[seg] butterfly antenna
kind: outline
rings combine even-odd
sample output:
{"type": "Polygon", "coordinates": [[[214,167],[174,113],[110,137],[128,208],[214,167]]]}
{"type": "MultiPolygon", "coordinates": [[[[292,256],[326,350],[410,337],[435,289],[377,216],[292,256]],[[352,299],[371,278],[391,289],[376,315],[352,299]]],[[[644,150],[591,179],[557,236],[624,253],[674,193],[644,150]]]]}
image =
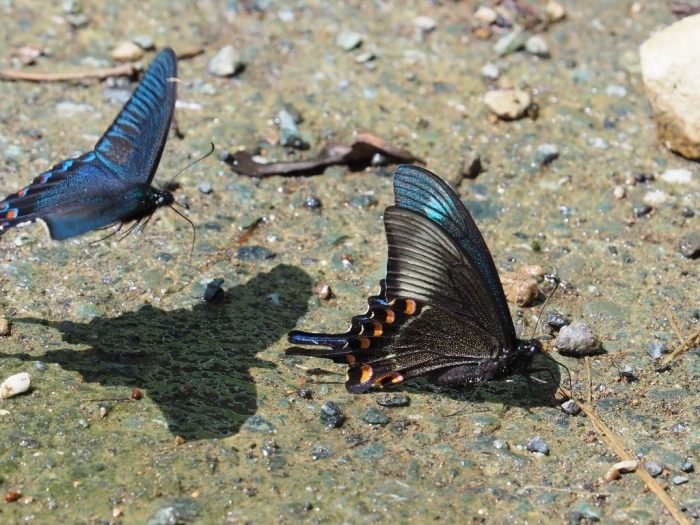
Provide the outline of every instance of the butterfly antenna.
{"type": "Polygon", "coordinates": [[[561,283],[558,277],[553,274],[548,274],[544,276],[544,279],[551,281],[555,283],[554,289],[547,298],[538,316],[536,324],[533,331],[532,339],[534,339],[538,327],[542,316],[548,304],[561,283]]]}
{"type": "MultiPolygon", "coordinates": [[[[123,223],[119,223],[119,226],[106,236],[94,241],[92,241],[88,244],[96,244],[108,239],[120,232],[123,225],[123,223]]],[[[101,228],[100,227],[98,231],[107,229],[114,226],[114,224],[111,224],[111,225],[101,228]]]]}
{"type": "MultiPolygon", "coordinates": [[[[193,236],[191,245],[190,256],[190,266],[191,264],[196,237],[196,230],[195,226],[192,221],[188,219],[185,215],[181,213],[177,210],[171,205],[168,206],[177,214],[189,223],[192,228],[193,232],[193,236]]],[[[182,206],[186,209],[189,207],[182,206]]]]}
{"type": "Polygon", "coordinates": [[[212,154],[215,150],[215,146],[213,142],[210,142],[211,147],[210,151],[201,157],[195,160],[186,166],[173,176],[170,180],[165,186],[166,189],[171,186],[176,178],[185,171],[194,165],[203,160],[212,154]]]}

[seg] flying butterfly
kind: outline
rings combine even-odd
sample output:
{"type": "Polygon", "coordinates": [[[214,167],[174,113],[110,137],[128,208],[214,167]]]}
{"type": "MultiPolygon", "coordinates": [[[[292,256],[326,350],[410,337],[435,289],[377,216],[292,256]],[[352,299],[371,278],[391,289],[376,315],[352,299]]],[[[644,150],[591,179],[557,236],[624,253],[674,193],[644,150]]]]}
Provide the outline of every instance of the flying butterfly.
{"type": "Polygon", "coordinates": [[[299,347],[288,348],[285,354],[326,358],[349,365],[346,387],[351,394],[365,393],[372,387],[399,383],[407,379],[426,375],[433,384],[449,386],[508,378],[516,373],[529,374],[534,357],[543,351],[540,341],[518,339],[497,270],[486,244],[472,217],[452,189],[432,172],[414,166],[402,165],[394,173],[395,205],[385,209],[384,220],[388,246],[387,277],[381,281],[380,295],[369,297],[367,313],[352,318],[350,330],[341,334],[319,334],[293,330],[287,336],[291,344],[330,347],[322,350],[299,347]]]}
{"type": "Polygon", "coordinates": [[[177,56],[172,49],[166,48],[159,52],[136,90],[92,151],[77,158],[63,161],[35,178],[30,185],[0,201],[0,235],[13,227],[37,221],[45,223],[52,239],[61,240],[113,225],[136,221],[132,229],[144,220],[148,220],[158,207],[173,205],[174,197],[170,191],[154,188],[151,184],[163,152],[174,111],[176,98],[177,56]]]}

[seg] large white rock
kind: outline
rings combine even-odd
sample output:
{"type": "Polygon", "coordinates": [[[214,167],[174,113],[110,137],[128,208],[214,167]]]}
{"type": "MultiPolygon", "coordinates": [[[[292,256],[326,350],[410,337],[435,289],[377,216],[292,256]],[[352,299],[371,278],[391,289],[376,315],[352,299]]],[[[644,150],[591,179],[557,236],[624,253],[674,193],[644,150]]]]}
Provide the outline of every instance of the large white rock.
{"type": "Polygon", "coordinates": [[[690,159],[700,159],[700,13],[680,20],[652,36],[640,47],[640,57],[643,80],[647,90],[656,123],[658,139],[668,148],[690,159]]]}

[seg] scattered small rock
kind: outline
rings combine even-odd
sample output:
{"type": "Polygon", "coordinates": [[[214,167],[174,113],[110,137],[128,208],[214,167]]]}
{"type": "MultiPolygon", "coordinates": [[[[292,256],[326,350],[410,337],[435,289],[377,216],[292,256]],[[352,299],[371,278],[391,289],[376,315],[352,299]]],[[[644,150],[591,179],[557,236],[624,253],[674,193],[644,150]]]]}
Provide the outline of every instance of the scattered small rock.
{"type": "Polygon", "coordinates": [[[304,207],[311,210],[319,210],[322,206],[322,201],[317,196],[313,195],[308,195],[304,201],[304,207]]]}
{"type": "Polygon", "coordinates": [[[485,6],[479,6],[474,14],[475,19],[484,26],[489,26],[497,21],[498,15],[495,10],[489,7],[485,6]]]}
{"type": "Polygon", "coordinates": [[[371,51],[366,51],[355,56],[355,61],[358,63],[367,63],[375,59],[377,57],[376,56],[375,52],[371,51]]]}
{"type": "Polygon", "coordinates": [[[681,485],[687,483],[689,480],[689,478],[685,476],[674,476],[672,479],[672,483],[675,485],[681,485]]]}
{"type": "Polygon", "coordinates": [[[668,197],[664,191],[658,190],[654,190],[646,193],[643,198],[643,202],[648,205],[653,206],[658,206],[663,203],[667,201],[668,197]]]}
{"type": "Polygon", "coordinates": [[[617,463],[610,468],[604,477],[604,481],[609,482],[620,478],[620,474],[634,472],[637,468],[637,462],[634,460],[625,460],[617,463]]]}
{"type": "Polygon", "coordinates": [[[635,218],[640,218],[649,216],[653,210],[653,207],[647,204],[638,206],[634,206],[632,211],[635,218]]]}
{"type": "Polygon", "coordinates": [[[536,151],[534,157],[535,162],[542,165],[546,165],[550,163],[559,157],[559,150],[557,145],[549,143],[545,143],[538,146],[536,151]]]}
{"type": "Polygon", "coordinates": [[[417,16],[413,22],[414,26],[420,30],[427,33],[433,31],[436,27],[436,22],[432,18],[425,16],[417,16]]]}
{"type": "Polygon", "coordinates": [[[329,284],[325,283],[321,283],[316,287],[316,292],[319,298],[323,300],[328,300],[333,296],[331,288],[329,284]]]}
{"type": "Polygon", "coordinates": [[[504,56],[515,52],[523,48],[528,37],[526,32],[519,28],[516,28],[512,31],[502,36],[495,45],[494,49],[499,56],[504,56]]]}
{"type": "Polygon", "coordinates": [[[530,440],[526,446],[526,450],[528,451],[545,455],[549,455],[549,448],[545,443],[539,436],[530,440]]]}
{"type": "Polygon", "coordinates": [[[625,198],[626,192],[624,186],[618,185],[613,189],[613,197],[617,200],[621,200],[625,198]]]}
{"type": "Polygon", "coordinates": [[[146,521],[146,525],[169,525],[191,523],[195,521],[200,512],[200,507],[196,500],[187,498],[177,498],[167,506],[159,509],[146,521]]]}
{"type": "Polygon", "coordinates": [[[132,62],[140,60],[144,55],[144,49],[132,42],[122,42],[115,47],[110,53],[110,57],[116,61],[123,62],[132,62]]]}
{"type": "Polygon", "coordinates": [[[326,426],[332,428],[337,428],[341,426],[345,419],[345,417],[340,407],[335,402],[327,401],[320,407],[320,418],[322,423],[326,426]]]}
{"type": "Polygon", "coordinates": [[[637,377],[635,373],[633,368],[629,365],[625,365],[618,373],[618,377],[628,382],[633,382],[637,380],[637,377]]]}
{"type": "Polygon", "coordinates": [[[562,355],[578,356],[583,356],[592,355],[600,352],[600,344],[596,337],[592,332],[588,324],[580,322],[574,322],[569,325],[561,327],[559,334],[554,344],[562,355]]]}
{"type": "Polygon", "coordinates": [[[219,303],[224,299],[225,293],[221,286],[224,282],[224,278],[215,278],[210,281],[207,285],[203,295],[203,300],[208,303],[212,304],[219,303]]]}
{"type": "Polygon", "coordinates": [[[142,393],[139,388],[134,388],[132,392],[131,397],[134,400],[138,400],[142,399],[143,396],[142,393]]]}
{"type": "Polygon", "coordinates": [[[484,171],[480,155],[476,151],[469,149],[461,156],[461,176],[472,180],[484,171]]]}
{"type": "Polygon", "coordinates": [[[211,183],[207,182],[203,182],[198,184],[198,188],[201,193],[206,194],[210,194],[212,191],[212,187],[211,183]]]}
{"type": "Polygon", "coordinates": [[[108,414],[107,408],[103,406],[99,407],[99,414],[101,418],[105,418],[108,414]]]}
{"type": "Polygon", "coordinates": [[[337,34],[335,41],[336,45],[346,51],[350,51],[358,47],[362,44],[363,40],[363,36],[361,34],[351,31],[342,31],[337,34]]]}
{"type": "Polygon", "coordinates": [[[9,336],[11,333],[11,329],[9,320],[4,318],[0,318],[0,336],[9,336]]]}
{"type": "Polygon", "coordinates": [[[279,127],[280,131],[280,144],[284,147],[290,147],[295,149],[304,150],[308,149],[309,145],[302,138],[294,117],[286,108],[282,108],[278,113],[275,121],[279,127]]]}
{"type": "Polygon", "coordinates": [[[533,35],[527,39],[524,46],[526,51],[530,54],[541,57],[545,58],[550,56],[549,48],[544,38],[540,35],[533,35]]]}
{"type": "Polygon", "coordinates": [[[596,149],[600,149],[605,150],[609,148],[609,144],[601,137],[589,137],[586,142],[589,147],[596,149]]]}
{"type": "Polygon", "coordinates": [[[495,64],[489,62],[482,67],[481,73],[483,77],[492,80],[497,80],[500,75],[500,71],[499,67],[495,64]]]}
{"type": "Polygon", "coordinates": [[[31,385],[31,379],[29,374],[25,372],[12,375],[4,380],[2,384],[0,384],[0,399],[6,399],[28,391],[31,385]]]}
{"type": "Polygon", "coordinates": [[[647,354],[653,359],[660,359],[662,355],[668,353],[668,348],[664,343],[660,342],[652,342],[647,344],[645,349],[647,354]]]}
{"type": "Polygon", "coordinates": [[[570,399],[559,405],[562,411],[571,416],[575,416],[579,414],[581,410],[577,403],[570,399]]]}
{"type": "Polygon", "coordinates": [[[331,457],[333,454],[331,449],[328,444],[316,444],[311,446],[311,454],[312,460],[316,461],[320,459],[331,457]]]}
{"type": "Polygon", "coordinates": [[[528,274],[520,272],[505,272],[501,274],[501,282],[508,302],[514,303],[519,306],[527,306],[533,304],[539,293],[539,289],[536,281],[528,274]]]}
{"type": "Polygon", "coordinates": [[[694,232],[688,232],[680,239],[679,246],[680,251],[683,256],[690,259],[695,259],[700,257],[700,235],[694,232]]]}
{"type": "Polygon", "coordinates": [[[656,477],[663,472],[663,467],[658,463],[653,461],[649,461],[644,464],[645,469],[652,477],[656,477]]]}
{"type": "Polygon", "coordinates": [[[606,94],[613,97],[617,97],[622,98],[626,97],[627,93],[627,89],[623,86],[617,85],[610,85],[606,87],[606,94]]]}
{"type": "Polygon", "coordinates": [[[259,261],[276,257],[276,253],[262,246],[243,246],[238,249],[236,253],[236,258],[242,261],[259,261]]]}
{"type": "Polygon", "coordinates": [[[131,38],[131,42],[132,42],[141,48],[146,51],[150,51],[155,49],[155,44],[153,38],[149,35],[138,35],[131,38]]]}
{"type": "Polygon", "coordinates": [[[210,61],[208,67],[208,72],[212,75],[219,77],[231,77],[243,69],[243,64],[240,52],[231,45],[228,45],[221,48],[215,56],[210,61]]]}
{"type": "Polygon", "coordinates": [[[376,401],[380,406],[391,407],[402,407],[410,405],[410,399],[408,395],[401,393],[395,394],[383,393],[378,397],[376,401]]]}
{"type": "Polygon", "coordinates": [[[660,175],[660,179],[670,183],[688,184],[692,182],[692,174],[689,170],[681,169],[671,169],[666,171],[660,175]]]}
{"type": "Polygon", "coordinates": [[[681,466],[681,470],[685,473],[691,473],[694,471],[694,467],[691,462],[687,461],[681,466]]]}
{"type": "Polygon", "coordinates": [[[545,11],[547,17],[550,22],[554,22],[558,21],[562,19],[566,16],[566,12],[563,6],[558,2],[554,0],[550,0],[547,5],[545,11]]]}
{"type": "Polygon", "coordinates": [[[389,420],[388,416],[379,410],[371,408],[366,411],[362,417],[363,421],[369,424],[376,425],[381,425],[388,424],[389,420]]]}
{"type": "Polygon", "coordinates": [[[530,93],[520,90],[496,90],[487,92],[484,97],[484,103],[495,115],[504,120],[515,120],[523,117],[526,113],[532,102],[530,93]]]}
{"type": "Polygon", "coordinates": [[[685,17],[653,35],[640,46],[640,55],[642,75],[655,120],[658,139],[666,147],[690,159],[700,159],[700,112],[692,94],[700,91],[700,74],[698,70],[696,58],[700,52],[700,15],[685,17]]]}

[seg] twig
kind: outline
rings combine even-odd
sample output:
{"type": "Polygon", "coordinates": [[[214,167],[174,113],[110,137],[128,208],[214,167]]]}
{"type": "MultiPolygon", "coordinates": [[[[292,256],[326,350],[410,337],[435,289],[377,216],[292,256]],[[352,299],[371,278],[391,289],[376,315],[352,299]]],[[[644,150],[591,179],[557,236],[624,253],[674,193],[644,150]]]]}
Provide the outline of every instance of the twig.
{"type": "Polygon", "coordinates": [[[522,488],[527,489],[532,489],[552,491],[563,492],[563,493],[579,495],[585,496],[606,497],[610,497],[614,494],[610,493],[600,492],[591,492],[580,490],[576,490],[564,488],[554,487],[543,485],[526,485],[522,488]]]}
{"type": "Polygon", "coordinates": [[[134,398],[120,397],[116,397],[112,398],[104,398],[88,399],[84,401],[86,402],[121,402],[132,401],[133,399],[134,398]]]}
{"type": "Polygon", "coordinates": [[[177,53],[177,56],[178,60],[184,60],[189,59],[195,57],[204,53],[204,49],[202,48],[198,48],[194,49],[195,48],[187,50],[186,50],[180,53],[177,53]]]}
{"type": "Polygon", "coordinates": [[[126,63],[121,65],[110,68],[86,72],[64,73],[31,73],[23,71],[0,70],[0,79],[19,81],[40,82],[59,82],[92,79],[103,79],[116,76],[133,76],[136,70],[131,63],[126,63]]]}
{"type": "Polygon", "coordinates": [[[589,405],[592,405],[592,376],[590,362],[590,357],[585,355],[584,359],[587,375],[587,400],[589,405]]]}
{"type": "Polygon", "coordinates": [[[676,323],[674,318],[670,310],[667,310],[667,315],[669,322],[671,325],[682,345],[672,353],[664,358],[661,363],[662,366],[668,364],[679,355],[690,348],[694,344],[695,344],[700,336],[700,332],[697,332],[690,337],[687,341],[683,338],[682,334],[676,323]]]}
{"type": "MultiPolygon", "coordinates": [[[[584,413],[588,417],[600,436],[606,443],[618,456],[621,460],[636,460],[623,446],[617,438],[612,432],[595,413],[591,407],[575,398],[570,391],[560,386],[559,388],[566,396],[575,401],[584,413]]],[[[655,479],[642,467],[639,465],[635,472],[645,484],[650,491],[657,497],[666,508],[673,518],[681,525],[690,525],[690,521],[683,515],[674,502],[655,479]]]]}

